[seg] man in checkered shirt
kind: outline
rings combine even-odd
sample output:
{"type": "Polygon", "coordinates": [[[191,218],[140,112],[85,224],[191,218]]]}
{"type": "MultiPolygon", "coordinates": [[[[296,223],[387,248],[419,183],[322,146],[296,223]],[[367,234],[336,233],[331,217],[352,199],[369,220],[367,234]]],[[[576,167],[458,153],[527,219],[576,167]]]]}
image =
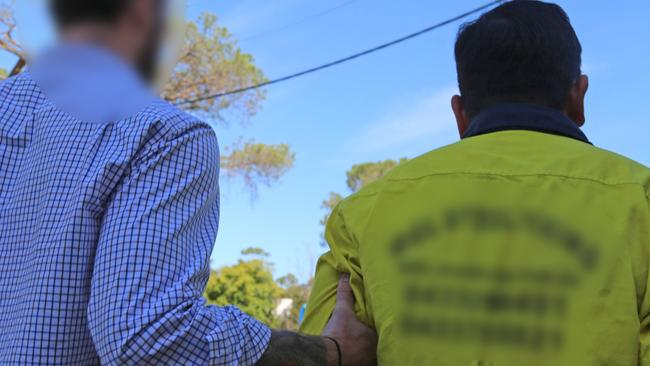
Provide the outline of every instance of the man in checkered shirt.
{"type": "Polygon", "coordinates": [[[153,74],[163,18],[163,0],[50,0],[63,41],[36,59],[27,72],[0,83],[0,365],[365,365],[374,363],[376,340],[374,332],[356,320],[351,290],[345,278],[340,283],[338,304],[323,337],[310,337],[288,332],[274,331],[233,307],[207,306],[201,296],[209,274],[209,259],[217,231],[219,215],[218,146],[213,129],[156,97],[147,85],[153,74]]]}

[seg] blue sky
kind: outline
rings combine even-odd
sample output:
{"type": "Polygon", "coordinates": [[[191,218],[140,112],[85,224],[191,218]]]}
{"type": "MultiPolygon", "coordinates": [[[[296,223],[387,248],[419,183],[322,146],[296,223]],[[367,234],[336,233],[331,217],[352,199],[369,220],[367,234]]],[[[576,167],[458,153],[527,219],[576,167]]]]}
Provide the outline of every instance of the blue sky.
{"type": "MultiPolygon", "coordinates": [[[[295,167],[273,187],[260,189],[257,200],[252,201],[240,182],[222,180],[222,215],[220,231],[212,258],[214,267],[235,262],[243,248],[256,245],[270,252],[278,276],[291,272],[304,279],[310,276],[317,258],[325,250],[320,245],[321,202],[332,191],[346,193],[345,171],[355,163],[415,156],[458,139],[448,101],[456,89],[453,44],[458,24],[454,24],[411,41],[335,68],[267,88],[267,99],[259,113],[243,125],[236,119],[216,127],[222,145],[229,145],[241,136],[267,143],[289,143],[297,155],[295,167]]],[[[256,62],[270,79],[320,64],[402,36],[483,4],[486,0],[412,0],[404,1],[382,0],[316,0],[188,0],[188,17],[195,17],[202,11],[213,11],[238,39],[244,39],[297,21],[341,4],[348,4],[326,15],[274,33],[240,42],[241,48],[255,56],[256,62]]],[[[590,76],[591,88],[588,96],[586,133],[596,145],[625,155],[650,166],[650,118],[645,108],[650,102],[650,31],[646,22],[650,15],[650,2],[646,0],[567,0],[558,2],[569,14],[583,45],[583,70],[590,76]]],[[[12,59],[0,55],[0,66],[8,67],[12,59]]]]}

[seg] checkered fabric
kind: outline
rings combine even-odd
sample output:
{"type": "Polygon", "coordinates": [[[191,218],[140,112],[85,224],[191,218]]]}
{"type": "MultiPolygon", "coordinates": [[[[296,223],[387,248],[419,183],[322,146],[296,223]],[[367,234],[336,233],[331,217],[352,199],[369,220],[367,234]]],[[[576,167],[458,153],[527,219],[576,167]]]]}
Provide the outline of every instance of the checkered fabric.
{"type": "Polygon", "coordinates": [[[0,83],[0,365],[254,365],[268,345],[271,330],[233,307],[207,306],[201,296],[209,276],[209,259],[217,232],[219,216],[218,149],[214,130],[163,101],[152,98],[135,113],[133,107],[146,98],[127,66],[105,51],[86,46],[62,46],[31,71],[0,83]]]}

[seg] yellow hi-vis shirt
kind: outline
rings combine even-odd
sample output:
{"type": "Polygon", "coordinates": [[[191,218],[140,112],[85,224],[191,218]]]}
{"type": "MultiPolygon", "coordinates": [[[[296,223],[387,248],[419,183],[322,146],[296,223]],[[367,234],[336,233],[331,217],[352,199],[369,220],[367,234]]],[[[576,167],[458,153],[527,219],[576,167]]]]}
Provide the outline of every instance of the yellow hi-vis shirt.
{"type": "Polygon", "coordinates": [[[650,365],[650,169],[561,132],[569,121],[539,107],[492,111],[482,131],[455,144],[431,152],[397,167],[383,178],[341,202],[332,213],[325,232],[330,249],[318,262],[314,286],[301,331],[317,335],[323,330],[334,307],[339,272],[350,273],[358,317],[379,332],[378,357],[380,365],[650,365]],[[551,124],[549,128],[526,124],[529,120],[551,124]],[[561,129],[552,124],[565,123],[561,129]],[[499,119],[510,122],[499,125],[499,119]]]}

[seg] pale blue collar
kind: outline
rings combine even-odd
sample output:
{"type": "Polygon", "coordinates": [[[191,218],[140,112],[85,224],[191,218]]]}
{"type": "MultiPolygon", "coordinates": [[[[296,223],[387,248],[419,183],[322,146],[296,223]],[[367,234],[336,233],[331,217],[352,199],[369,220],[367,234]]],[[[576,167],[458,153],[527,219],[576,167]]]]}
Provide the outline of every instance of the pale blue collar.
{"type": "Polygon", "coordinates": [[[60,109],[72,116],[86,122],[97,123],[107,123],[125,119],[139,113],[156,98],[150,87],[144,83],[135,70],[116,55],[107,50],[96,45],[81,43],[62,43],[40,55],[29,68],[29,72],[46,97],[60,109]]]}

